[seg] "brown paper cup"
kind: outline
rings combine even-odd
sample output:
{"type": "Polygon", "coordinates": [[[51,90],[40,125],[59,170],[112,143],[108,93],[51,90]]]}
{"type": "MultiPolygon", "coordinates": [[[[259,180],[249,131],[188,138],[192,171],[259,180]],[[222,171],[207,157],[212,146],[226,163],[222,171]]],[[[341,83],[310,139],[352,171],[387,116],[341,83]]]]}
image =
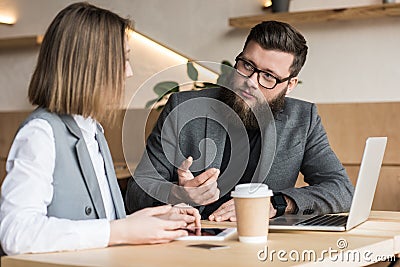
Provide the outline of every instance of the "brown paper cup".
{"type": "Polygon", "coordinates": [[[242,184],[235,187],[235,191],[230,194],[234,198],[237,223],[237,228],[239,239],[239,241],[246,243],[263,243],[267,242],[269,221],[270,198],[272,195],[272,191],[268,189],[268,186],[264,184],[242,184]]]}

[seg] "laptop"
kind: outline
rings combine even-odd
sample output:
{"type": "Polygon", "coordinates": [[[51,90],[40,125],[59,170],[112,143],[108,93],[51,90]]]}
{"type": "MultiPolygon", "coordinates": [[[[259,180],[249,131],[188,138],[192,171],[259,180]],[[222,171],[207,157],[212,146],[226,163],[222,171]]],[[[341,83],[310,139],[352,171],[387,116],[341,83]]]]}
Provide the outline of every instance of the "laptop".
{"type": "Polygon", "coordinates": [[[269,229],[286,230],[306,230],[329,231],[347,231],[362,223],[367,220],[370,212],[379,175],[387,142],[387,137],[371,137],[366,140],[366,145],[364,151],[353,198],[350,210],[348,214],[341,214],[309,215],[285,215],[274,219],[270,219],[269,229]]]}

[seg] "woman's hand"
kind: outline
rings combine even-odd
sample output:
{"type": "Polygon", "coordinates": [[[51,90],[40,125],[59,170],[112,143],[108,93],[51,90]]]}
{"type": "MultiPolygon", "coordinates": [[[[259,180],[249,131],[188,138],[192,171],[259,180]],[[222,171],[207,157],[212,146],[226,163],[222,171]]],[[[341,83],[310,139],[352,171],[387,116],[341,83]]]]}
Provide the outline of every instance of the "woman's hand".
{"type": "Polygon", "coordinates": [[[109,245],[124,244],[147,244],[166,243],[180,237],[188,235],[187,231],[182,229],[187,227],[189,225],[200,223],[200,216],[197,210],[192,208],[177,208],[169,205],[143,209],[132,214],[123,219],[115,220],[110,222],[110,234],[109,245]]]}
{"type": "Polygon", "coordinates": [[[186,204],[182,203],[174,206],[173,207],[170,212],[169,212],[158,217],[169,220],[174,220],[178,217],[181,218],[183,214],[184,218],[184,219],[187,224],[187,228],[200,228],[201,226],[201,217],[198,210],[186,204]]]}

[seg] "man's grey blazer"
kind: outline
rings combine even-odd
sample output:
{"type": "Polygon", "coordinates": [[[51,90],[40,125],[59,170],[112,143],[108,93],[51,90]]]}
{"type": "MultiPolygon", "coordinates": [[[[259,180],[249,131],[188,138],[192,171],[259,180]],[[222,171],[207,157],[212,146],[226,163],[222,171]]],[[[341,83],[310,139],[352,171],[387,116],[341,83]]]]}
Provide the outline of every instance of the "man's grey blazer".
{"type": "MultiPolygon", "coordinates": [[[[343,166],[335,155],[330,146],[315,104],[291,98],[286,98],[284,109],[272,118],[274,136],[271,135],[271,127],[264,133],[259,165],[257,169],[260,175],[259,180],[266,184],[275,192],[279,191],[293,199],[297,206],[300,214],[345,212],[349,210],[354,189],[343,166]],[[294,187],[300,171],[304,176],[304,180],[309,186],[298,188],[294,187]]],[[[129,213],[142,208],[169,202],[169,193],[178,180],[176,171],[186,156],[191,156],[195,159],[191,169],[195,176],[211,167],[220,168],[223,157],[227,132],[225,123],[226,119],[222,114],[221,109],[224,105],[220,100],[220,88],[192,91],[176,93],[171,96],[159,118],[157,124],[148,138],[145,151],[133,177],[129,180],[126,197],[126,203],[129,213]]],[[[218,181],[219,187],[224,182],[218,181]]],[[[233,158],[236,153],[231,153],[233,158]]],[[[238,178],[231,175],[232,179],[238,178]]]]}

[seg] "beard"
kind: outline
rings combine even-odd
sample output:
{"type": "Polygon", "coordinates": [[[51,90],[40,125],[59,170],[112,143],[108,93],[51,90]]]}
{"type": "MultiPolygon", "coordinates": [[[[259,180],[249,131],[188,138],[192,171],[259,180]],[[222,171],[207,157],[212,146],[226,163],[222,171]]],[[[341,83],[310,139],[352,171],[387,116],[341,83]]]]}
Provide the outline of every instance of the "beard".
{"type": "MultiPolygon", "coordinates": [[[[255,114],[257,114],[260,119],[266,118],[270,118],[269,112],[269,108],[270,109],[274,117],[284,108],[285,102],[285,97],[287,90],[287,86],[281,93],[271,100],[270,100],[266,106],[266,101],[262,96],[262,100],[256,97],[255,103],[252,107],[240,96],[231,90],[224,88],[221,93],[221,100],[231,108],[237,114],[244,126],[248,130],[256,130],[260,128],[260,126],[255,114]]],[[[234,122],[238,120],[229,119],[235,115],[230,112],[227,115],[230,122],[234,122]]]]}

